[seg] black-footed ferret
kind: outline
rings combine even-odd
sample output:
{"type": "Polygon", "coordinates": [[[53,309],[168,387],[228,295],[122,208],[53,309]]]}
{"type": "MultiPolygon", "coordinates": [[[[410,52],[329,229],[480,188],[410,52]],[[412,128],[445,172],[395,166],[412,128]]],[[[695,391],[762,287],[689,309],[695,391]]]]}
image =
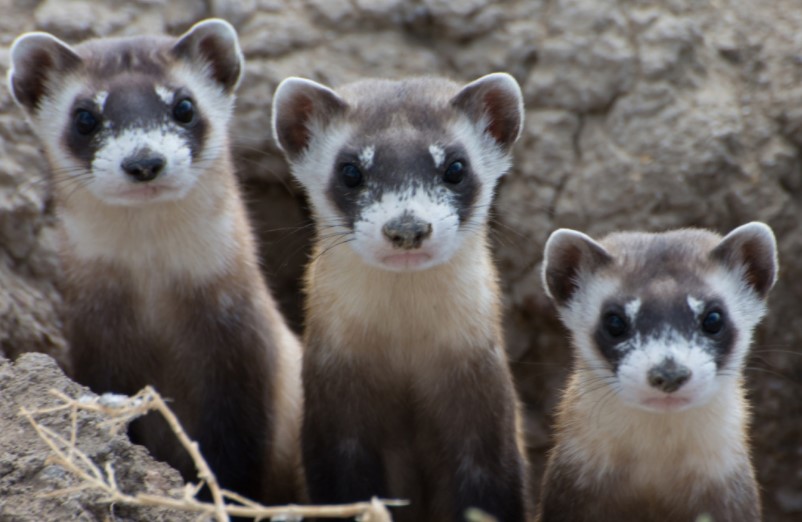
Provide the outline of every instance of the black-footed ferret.
{"type": "Polygon", "coordinates": [[[717,522],[754,522],[760,520],[759,494],[750,460],[747,430],[748,405],[744,396],[742,372],[753,330],[765,312],[767,295],[775,282],[777,271],[776,243],[770,227],[756,222],[739,227],[723,238],[706,230],[686,229],[661,233],[614,233],[598,242],[579,232],[564,229],[554,232],[545,246],[543,281],[574,341],[575,366],[557,413],[555,448],[551,451],[543,482],[539,514],[541,522],[630,521],[693,522],[705,514],[717,522]]]}
{"type": "MultiPolygon", "coordinates": [[[[18,37],[11,50],[10,91],[27,115],[49,158],[60,225],[66,324],[75,379],[97,392],[133,393],[150,383],[170,402],[189,435],[196,440],[223,487],[266,502],[294,501],[300,457],[299,436],[302,403],[300,342],[291,334],[269,293],[259,269],[255,246],[231,161],[227,133],[235,93],[244,65],[235,29],[221,19],[200,22],[179,38],[150,36],[91,40],[73,47],[47,33],[28,33],[18,37]]],[[[163,422],[151,415],[131,425],[131,437],[180,470],[186,480],[195,480],[194,466],[163,422]]]]}
{"type": "Polygon", "coordinates": [[[304,464],[312,502],[341,503],[378,496],[409,499],[412,504],[395,512],[396,520],[429,521],[463,520],[465,508],[476,506],[506,522],[524,520],[526,512],[526,461],[519,446],[517,401],[502,339],[498,282],[487,242],[487,217],[496,181],[510,167],[510,150],[520,133],[524,111],[519,86],[511,76],[498,72],[462,86],[443,79],[363,80],[334,90],[309,80],[290,78],[281,83],[274,97],[273,118],[275,137],[311,201],[318,228],[314,256],[307,273],[307,313],[303,372],[306,403],[302,434],[304,464]]]}

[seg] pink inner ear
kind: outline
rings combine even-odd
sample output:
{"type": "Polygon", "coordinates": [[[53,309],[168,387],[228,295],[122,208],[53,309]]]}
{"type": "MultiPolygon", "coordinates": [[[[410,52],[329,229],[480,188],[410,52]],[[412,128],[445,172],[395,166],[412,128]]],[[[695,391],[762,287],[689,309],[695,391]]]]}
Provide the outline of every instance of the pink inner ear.
{"type": "Polygon", "coordinates": [[[764,299],[776,281],[776,254],[773,238],[767,238],[757,232],[744,230],[729,234],[711,253],[712,258],[723,264],[730,270],[743,271],[744,282],[748,285],[764,299]]]}
{"type": "MultiPolygon", "coordinates": [[[[485,106],[488,110],[488,112],[491,117],[488,125],[487,130],[495,140],[501,143],[508,143],[511,133],[510,124],[511,120],[508,108],[505,105],[505,97],[495,90],[490,90],[484,95],[483,100],[485,106]]],[[[517,128],[513,130],[517,133],[517,128]]]]}
{"type": "Polygon", "coordinates": [[[742,247],[742,252],[743,260],[746,264],[746,277],[747,283],[761,295],[767,294],[773,283],[774,279],[773,268],[764,262],[760,244],[755,240],[744,243],[742,247]]]}
{"type": "Polygon", "coordinates": [[[19,102],[30,109],[34,109],[46,94],[45,84],[49,75],[59,71],[64,71],[79,64],[80,59],[64,49],[47,42],[49,50],[43,47],[34,48],[21,59],[21,67],[13,73],[13,94],[19,102]]]}
{"type": "Polygon", "coordinates": [[[311,98],[302,94],[298,94],[292,100],[290,112],[294,117],[295,124],[290,127],[286,135],[288,143],[288,149],[298,153],[306,148],[311,137],[308,125],[314,110],[314,103],[311,98]]]}
{"type": "Polygon", "coordinates": [[[571,299],[578,288],[576,278],[578,269],[582,256],[581,250],[576,245],[569,245],[561,250],[557,260],[557,267],[549,267],[549,285],[558,304],[562,305],[571,299]]]}
{"type": "Polygon", "coordinates": [[[214,36],[210,35],[202,39],[198,44],[198,48],[202,55],[209,58],[213,69],[215,80],[226,86],[230,86],[235,84],[240,73],[239,66],[226,67],[228,59],[226,47],[227,43],[214,36]]]}

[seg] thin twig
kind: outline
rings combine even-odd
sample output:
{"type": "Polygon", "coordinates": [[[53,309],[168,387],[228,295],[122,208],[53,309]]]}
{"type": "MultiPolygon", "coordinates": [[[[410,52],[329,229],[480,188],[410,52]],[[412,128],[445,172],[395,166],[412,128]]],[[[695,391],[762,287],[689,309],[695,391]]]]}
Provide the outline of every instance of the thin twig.
{"type": "Polygon", "coordinates": [[[50,392],[63,403],[55,406],[33,410],[22,407],[19,413],[27,419],[39,437],[52,450],[48,461],[64,468],[80,480],[79,485],[47,493],[42,496],[53,497],[85,490],[95,490],[103,493],[105,502],[145,507],[169,508],[213,517],[219,522],[227,522],[230,516],[251,517],[257,519],[273,517],[302,517],[346,518],[358,516],[364,522],[392,522],[387,506],[405,506],[405,501],[373,499],[369,501],[345,505],[315,506],[294,505],[266,507],[220,487],[214,474],[200,453],[197,443],[190,439],[162,397],[151,387],[147,387],[132,397],[115,395],[87,396],[74,399],[54,389],[50,392]],[[188,451],[196,466],[200,480],[198,484],[187,484],[179,498],[164,495],[144,493],[130,495],[120,491],[112,463],[108,461],[102,470],[83,452],[77,447],[80,437],[78,426],[78,411],[96,412],[105,418],[102,425],[106,425],[111,433],[116,433],[134,419],[151,411],[157,411],[162,415],[184,448],[188,451]],[[60,435],[37,420],[39,416],[61,412],[70,410],[70,427],[67,436],[60,435]],[[213,503],[201,502],[196,497],[205,484],[212,494],[213,503]],[[226,500],[235,502],[227,505],[226,500]]]}

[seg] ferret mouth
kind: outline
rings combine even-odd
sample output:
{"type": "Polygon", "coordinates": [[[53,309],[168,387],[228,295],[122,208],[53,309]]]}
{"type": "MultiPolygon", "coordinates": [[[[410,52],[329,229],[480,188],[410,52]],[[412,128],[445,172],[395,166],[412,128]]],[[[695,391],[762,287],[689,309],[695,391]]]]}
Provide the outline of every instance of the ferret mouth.
{"type": "Polygon", "coordinates": [[[381,264],[391,270],[399,271],[412,270],[417,270],[425,268],[433,256],[428,253],[419,251],[413,252],[406,252],[388,255],[381,257],[381,264]]]}
{"type": "Polygon", "coordinates": [[[147,184],[149,185],[135,186],[124,189],[117,193],[115,199],[119,201],[123,204],[133,205],[155,201],[159,201],[167,199],[173,199],[178,191],[178,188],[167,185],[161,185],[147,184]]]}
{"type": "Polygon", "coordinates": [[[692,404],[692,399],[685,397],[670,395],[665,396],[653,397],[641,400],[642,406],[650,410],[658,412],[673,412],[682,411],[689,408],[692,404]]]}

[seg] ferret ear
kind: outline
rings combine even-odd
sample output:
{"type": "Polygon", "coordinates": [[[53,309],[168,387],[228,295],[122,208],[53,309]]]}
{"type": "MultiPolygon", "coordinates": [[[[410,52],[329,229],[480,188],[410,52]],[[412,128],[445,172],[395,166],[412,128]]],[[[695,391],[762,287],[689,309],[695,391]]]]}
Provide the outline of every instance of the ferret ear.
{"type": "Polygon", "coordinates": [[[67,44],[50,34],[42,32],[32,32],[21,35],[13,42],[10,53],[11,66],[8,75],[9,90],[17,103],[29,112],[34,112],[38,108],[41,101],[47,93],[47,84],[54,76],[66,74],[77,69],[83,62],[76,52],[67,44]]]}
{"type": "Polygon", "coordinates": [[[506,73],[494,73],[482,77],[466,85],[451,101],[452,105],[467,114],[474,123],[483,127],[482,131],[488,133],[504,151],[508,151],[517,140],[521,132],[524,113],[523,99],[520,87],[516,80],[510,75],[506,73]]]}
{"type": "Polygon", "coordinates": [[[280,83],[274,95],[272,107],[272,123],[274,136],[278,145],[287,155],[291,161],[297,159],[307,148],[311,139],[314,125],[325,126],[335,117],[344,113],[349,105],[330,88],[310,80],[291,76],[280,83]]]}
{"type": "Polygon", "coordinates": [[[178,58],[189,61],[203,64],[209,68],[208,72],[212,79],[218,83],[227,94],[235,91],[239,83],[244,67],[244,58],[239,43],[236,31],[232,25],[223,19],[208,19],[197,23],[181,36],[172,49],[173,54],[178,58]]]}
{"type": "Polygon", "coordinates": [[[745,282],[764,300],[776,281],[778,269],[778,261],[776,241],[772,229],[764,223],[758,222],[752,222],[732,230],[711,252],[711,258],[724,265],[730,270],[742,272],[745,282]]]}
{"type": "Polygon", "coordinates": [[[557,306],[561,307],[566,306],[575,294],[579,287],[582,274],[590,274],[612,262],[612,256],[601,245],[585,234],[569,229],[559,229],[551,234],[545,245],[542,279],[547,295],[552,298],[557,306]]]}

